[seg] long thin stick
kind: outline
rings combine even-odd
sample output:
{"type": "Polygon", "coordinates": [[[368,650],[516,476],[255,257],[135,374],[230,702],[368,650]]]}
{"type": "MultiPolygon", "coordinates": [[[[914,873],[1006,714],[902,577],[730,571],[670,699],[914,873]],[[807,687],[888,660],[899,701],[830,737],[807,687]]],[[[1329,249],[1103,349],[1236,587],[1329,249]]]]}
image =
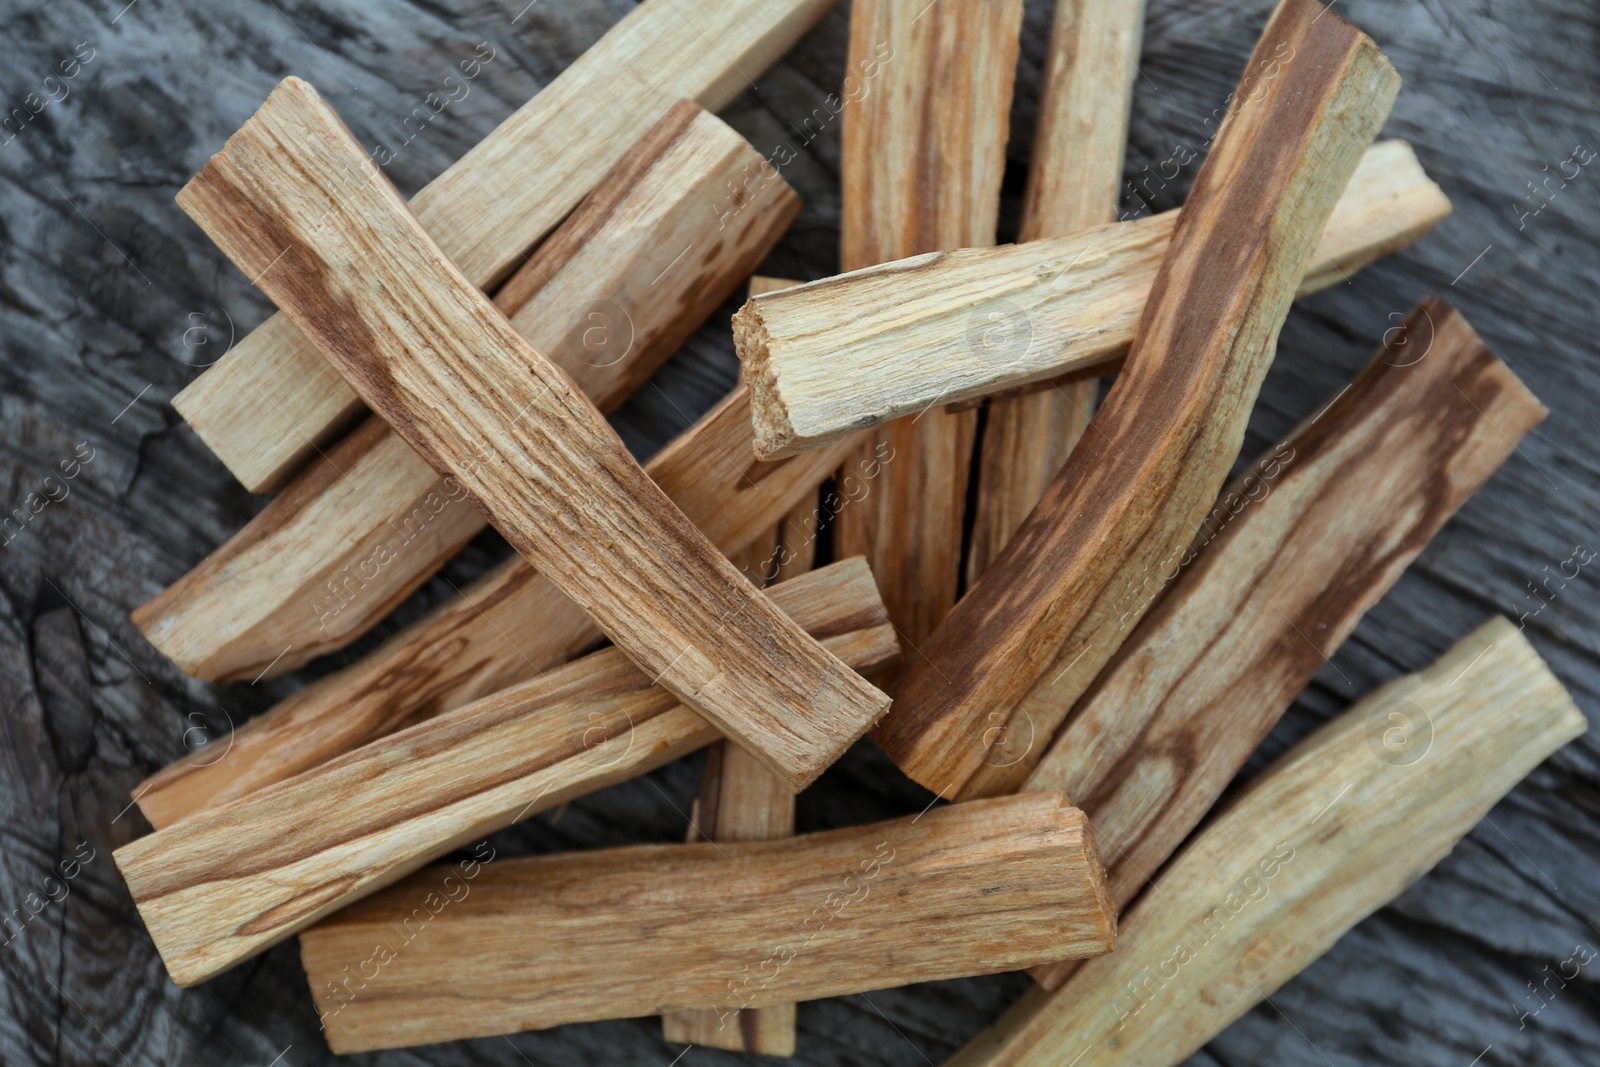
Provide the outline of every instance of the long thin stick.
{"type": "Polygon", "coordinates": [[[442,254],[386,179],[363,172],[367,162],[353,136],[308,84],[290,77],[179,195],[179,203],[321,348],[366,399],[437,471],[453,476],[504,537],[584,609],[627,655],[678,697],[800,790],[887,710],[888,699],[809,638],[753,588],[638,466],[614,431],[560,369],[536,352],[442,254]]]}
{"type": "MultiPolygon", "coordinates": [[[[902,414],[940,404],[962,407],[1037,392],[1120,369],[1180,216],[1169,212],[1025,244],[912,258],[751,300],[735,317],[735,338],[753,393],[759,456],[775,457],[799,452],[902,414]]],[[[1450,210],[1450,203],[1404,142],[1388,141],[1369,148],[1331,215],[1296,293],[1303,296],[1347,278],[1353,271],[1427,234],[1450,210]]]]}
{"type": "Polygon", "coordinates": [[[944,807],[894,821],[774,841],[633,847],[470,864],[477,874],[469,883],[455,867],[428,870],[302,934],[302,958],[331,1048],[342,1053],[718,1005],[748,1009],[1014,967],[1031,959],[1102,954],[1113,944],[1115,920],[1102,891],[1097,855],[1085,822],[1063,797],[1040,793],[944,807]]]}
{"type": "MultiPolygon", "coordinates": [[[[1059,236],[1112,221],[1117,211],[1128,122],[1141,45],[1145,0],[1057,0],[1019,237],[1020,242],[1059,236]]],[[[1086,379],[995,403],[988,408],[979,442],[972,534],[966,562],[966,584],[975,583],[1035,506],[1088,425],[1098,392],[1098,381],[1086,379]]]]}
{"type": "Polygon", "coordinates": [[[1400,79],[1371,40],[1312,0],[1285,0],[1266,28],[1239,94],[1190,194],[1146,306],[1127,364],[1086,436],[1021,530],[901,676],[896,709],[873,736],[908,775],[949,799],[960,792],[1013,722],[1016,705],[1063,654],[1073,657],[1063,673],[1081,694],[1149,605],[1133,595],[1154,565],[1187,543],[1214,501],[1240,446],[1249,411],[1274,353],[1277,335],[1326,219],[1394,100],[1400,79]]]}
{"type": "MultiPolygon", "coordinates": [[[[266,790],[202,813],[116,850],[115,860],[174,981],[185,986],[215,976],[336,910],[379,889],[459,845],[572,798],[646,771],[716,739],[716,731],[613,649],[606,649],[455,711],[405,730],[266,790]]],[[[859,559],[836,564],[773,590],[773,601],[853,666],[868,669],[896,656],[899,650],[865,566],[859,559]]]]}
{"type": "MultiPolygon", "coordinates": [[[[505,277],[679,99],[693,99],[712,112],[721,109],[792,46],[834,4],[832,0],[645,0],[552,82],[416,196],[412,205],[427,232],[475,284],[489,289],[505,277]],[[712,27],[717,47],[704,46],[712,27]]],[[[174,399],[174,406],[244,485],[255,492],[274,491],[355,418],[362,405],[357,396],[287,316],[275,314],[174,399]]]]}
{"type": "MultiPolygon", "coordinates": [[[[797,196],[777,176],[746,186],[740,208],[721,215],[711,209],[732,185],[760,173],[761,156],[729,126],[687,100],[654,126],[498,293],[494,302],[529,343],[568,373],[602,413],[616,407],[641,385],[733,291],[770,250],[800,207],[797,196]]],[[[360,637],[485,526],[484,516],[466,500],[460,484],[440,476],[380,419],[373,416],[323,458],[312,462],[248,525],[168,589],[132,614],[143,634],[187,673],[212,680],[257,679],[287,672],[360,637]]]]}
{"type": "MultiPolygon", "coordinates": [[[[844,109],[840,269],[847,271],[922,252],[994,244],[1023,4],[1018,0],[860,0],[852,6],[849,72],[876,71],[863,96],[844,109]]],[[[961,574],[961,547],[976,416],[934,408],[888,426],[866,440],[856,462],[882,460],[883,470],[866,493],[841,510],[833,527],[840,552],[868,557],[910,656],[956,602],[961,574]]]]}

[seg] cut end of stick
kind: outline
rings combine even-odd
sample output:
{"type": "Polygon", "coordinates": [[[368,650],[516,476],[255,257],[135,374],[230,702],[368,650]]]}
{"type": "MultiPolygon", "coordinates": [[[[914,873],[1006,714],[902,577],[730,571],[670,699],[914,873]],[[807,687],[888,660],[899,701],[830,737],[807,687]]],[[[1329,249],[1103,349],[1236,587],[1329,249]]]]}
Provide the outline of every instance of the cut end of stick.
{"type": "Polygon", "coordinates": [[[732,318],[735,348],[742,365],[742,378],[749,392],[754,436],[754,453],[760,460],[771,460],[798,453],[795,429],[790,419],[788,406],[783,400],[770,356],[770,337],[756,297],[752,297],[732,318]]]}

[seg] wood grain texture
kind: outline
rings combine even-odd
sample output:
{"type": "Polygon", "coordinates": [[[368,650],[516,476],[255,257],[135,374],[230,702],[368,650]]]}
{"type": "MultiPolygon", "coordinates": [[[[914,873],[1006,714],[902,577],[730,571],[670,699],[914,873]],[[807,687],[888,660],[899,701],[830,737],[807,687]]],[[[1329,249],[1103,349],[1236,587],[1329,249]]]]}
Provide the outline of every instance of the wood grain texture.
{"type": "MultiPolygon", "coordinates": [[[[198,814],[117,850],[114,858],[175,983],[186,986],[217,976],[330,913],[383,887],[467,842],[579,795],[652,769],[716,738],[715,730],[613,649],[606,649],[386,738],[249,797],[198,814]]],[[[864,562],[853,559],[774,589],[773,602],[855,668],[871,669],[899,653],[864,562]]]]}
{"type": "Polygon", "coordinates": [[[332,359],[363,396],[435,469],[453,476],[501,534],[575,600],[640,667],[799,789],[811,781],[887,710],[888,699],[806,636],[763,598],[672,503],[629,455],[619,438],[564,373],[532,348],[434,245],[393,187],[372,166],[348,131],[305,81],[290,78],[186,187],[179,202],[332,359]]]}
{"type": "MultiPolygon", "coordinates": [[[[493,299],[529,344],[561,368],[603,413],[613,410],[656,371],[766,256],[800,208],[797,196],[778,176],[745,187],[737,210],[714,211],[729,186],[760,172],[762,157],[727,124],[684,100],[643,137],[493,299]]],[[[252,679],[284,673],[357,639],[483,528],[484,520],[455,479],[441,477],[382,421],[371,417],[345,441],[305,467],[255,519],[197,567],[133,614],[142,633],[189,674],[213,680],[252,679]]]]}
{"type": "MultiPolygon", "coordinates": [[[[603,636],[588,615],[543,575],[518,557],[509,559],[389,639],[365,658],[296,692],[219,741],[167,766],[131,791],[142,812],[154,826],[163,827],[205,807],[235,799],[299,773],[399,729],[533,677],[596,644],[603,636]]],[[[796,522],[816,522],[815,490],[854,446],[847,442],[790,460],[766,463],[749,459],[751,428],[747,395],[740,387],[646,465],[647,472],[709,539],[728,553],[738,553],[793,511],[804,512],[796,522]]],[[[796,552],[815,551],[815,537],[795,534],[787,542],[796,552]]]]}
{"type": "MultiPolygon", "coordinates": [[[[683,98],[694,99],[710,111],[719,110],[799,39],[835,0],[770,0],[754,5],[734,0],[647,0],[473,149],[414,196],[413,206],[420,223],[472,283],[490,289],[512,272],[530,249],[555,227],[652,126],[683,98]],[[717,47],[707,49],[701,26],[716,26],[717,47]]],[[[259,492],[276,490],[359,413],[362,401],[288,317],[276,314],[173,399],[174,406],[247,488],[259,492]]]]}
{"type": "MultiPolygon", "coordinates": [[[[939,404],[1023,395],[1120,369],[1167,251],[1179,213],[1174,211],[1023,244],[915,257],[753,300],[735,316],[735,340],[753,392],[758,454],[769,457],[791,454],[903,414],[939,404]]],[[[1423,170],[1408,143],[1387,140],[1368,149],[1329,218],[1297,292],[1302,296],[1321,290],[1430,232],[1450,211],[1450,202],[1423,170]]]]}
{"type": "MultiPolygon", "coordinates": [[[[700,790],[691,814],[688,842],[714,841],[720,843],[785,839],[793,835],[795,798],[779,781],[738,747],[725,741],[714,744],[708,755],[700,790]]],[[[796,1044],[796,1005],[781,1002],[759,1008],[703,1009],[670,1013],[662,1017],[663,1038],[670,1042],[785,1057],[794,1055],[796,1044]]]]}
{"type": "Polygon", "coordinates": [[[484,866],[464,897],[431,917],[424,936],[400,945],[394,932],[445,872],[432,869],[306,932],[302,937],[302,958],[331,1048],[342,1053],[715,1005],[734,996],[746,1008],[1014,967],[1021,960],[1098,954],[1110,950],[1117,924],[1103,892],[1092,834],[1064,797],[1039,793],[946,807],[915,817],[775,841],[634,847],[507,861],[484,866]],[[344,975],[386,939],[399,945],[373,978],[353,984],[344,975]]]}
{"type": "MultiPolygon", "coordinates": [[[[1544,408],[1485,346],[1464,318],[1440,300],[1420,306],[1353,384],[1230,487],[1190,548],[1173,561],[1176,577],[1074,709],[1054,707],[1043,686],[1020,705],[1033,731],[1031,751],[999,745],[990,765],[969,783],[969,792],[997,791],[1026,777],[1025,788],[1067,791],[1093,821],[1106,857],[1113,896],[1124,909],[1191,832],[1293,700],[1462,503],[1510,457],[1519,441],[1546,416],[1544,408]]],[[[1071,968],[1048,967],[1034,974],[1048,988],[1058,988],[1071,968]]]]}
{"type": "MultiPolygon", "coordinates": [[[[722,740],[709,749],[699,792],[691,809],[688,843],[784,839],[794,834],[795,797],[779,780],[737,746],[722,740]]],[[[662,1036],[669,1042],[784,1057],[793,1056],[796,1045],[796,1005],[789,1003],[749,1009],[699,1009],[662,1015],[662,1036]]],[[[802,501],[786,518],[744,550],[744,561],[734,561],[758,587],[810,572],[815,559],[818,510],[814,499],[802,501]]],[[[785,279],[752,276],[747,289],[751,295],[780,290],[800,283],[785,279]]]]}
{"type": "Polygon", "coordinates": [[[873,733],[880,746],[915,780],[949,798],[960,792],[1010,726],[1016,705],[1042,677],[1052,677],[1066,700],[1084,690],[1149,605],[1125,603],[1154,564],[1190,540],[1214,501],[1241,444],[1249,411],[1274,353],[1278,333],[1320,231],[1395,97],[1399,78],[1371,40],[1312,0],[1286,0],[1276,11],[1255,51],[1236,108],[1229,113],[1183,210],[1139,325],[1126,365],[1078,447],[1029,519],[899,680],[897,712],[873,733]]]}
{"type": "MultiPolygon", "coordinates": [[[[932,6],[920,0],[863,0],[852,5],[848,71],[876,71],[865,93],[844,110],[840,172],[842,186],[840,264],[847,271],[929,251],[994,244],[1023,11],[1021,0],[949,0],[932,6]]],[[[867,496],[839,514],[833,534],[841,553],[865,555],[872,564],[909,656],[954,605],[960,586],[963,531],[976,419],[973,414],[930,410],[866,436],[857,459],[890,457],[867,496]]]]}
{"type": "Polygon", "coordinates": [[[1397,896],[1447,855],[1497,801],[1548,756],[1587,730],[1585,717],[1517,628],[1498,616],[1463,639],[1430,668],[1381,687],[1277,761],[1184,850],[1130,914],[1116,954],[1088,965],[1050,998],[1030,997],[949,1061],[950,1067],[1017,1067],[1075,1062],[1084,1067],[1108,1064],[1175,1065],[1329,949],[1352,926],[1397,896]]]}
{"type": "MultiPolygon", "coordinates": [[[[1066,234],[1112,221],[1117,213],[1127,132],[1145,13],[1145,0],[1061,0],[1056,4],[1018,240],[1024,242],[1066,234]]],[[[974,585],[1036,504],[1087,427],[1098,396],[1098,381],[1082,380],[993,403],[982,418],[975,463],[970,539],[965,564],[966,586],[974,585]]],[[[1004,345],[1008,337],[993,338],[1004,345]]]]}
{"type": "MultiPolygon", "coordinates": [[[[193,747],[203,722],[214,758],[236,724],[347,665],[469,584],[506,554],[496,534],[481,535],[359,645],[283,678],[218,686],[186,679],[139,635],[127,615],[236,532],[260,508],[166,403],[229,342],[227,311],[242,336],[273,308],[173,204],[173,194],[289,71],[312,79],[366,144],[379,140],[486,38],[500,57],[385,170],[408,196],[459,157],[633,9],[621,0],[572,0],[510,5],[325,2],[294,5],[253,0],[198,6],[138,3],[107,32],[96,30],[123,8],[10,3],[7,41],[18,75],[49,70],[91,33],[99,56],[2,154],[0,201],[12,299],[0,302],[0,481],[9,510],[84,439],[98,451],[70,489],[0,553],[1,807],[10,814],[0,861],[0,901],[19,909],[86,837],[99,857],[0,954],[0,1058],[19,1067],[89,1067],[126,1058],[138,1067],[241,1064],[313,1067],[340,1065],[321,1037],[293,941],[193,990],[172,986],[110,860],[111,849],[150,829],[127,803],[137,782],[193,747]],[[184,347],[194,311],[210,323],[207,347],[184,347]]],[[[1600,212],[1593,208],[1592,165],[1522,230],[1512,205],[1584,140],[1600,52],[1553,43],[1596,39],[1600,8],[1564,0],[1445,6],[1345,0],[1333,8],[1374,37],[1406,79],[1385,135],[1409,140],[1456,210],[1430,237],[1293,307],[1252,419],[1239,466],[1270,449],[1360,372],[1384,333],[1429,292],[1445,293],[1552,412],[1377,604],[1250,760],[1247,777],[1370,687],[1428,664],[1480,618],[1540,607],[1530,589],[1596,536],[1600,351],[1592,342],[1592,291],[1600,282],[1600,212]]],[[[1194,1066],[1328,1067],[1326,1063],[1464,1067],[1493,1043],[1477,1067],[1589,1067],[1600,1061],[1600,1020],[1580,979],[1519,1030],[1531,991],[1582,942],[1600,948],[1583,916],[1600,914],[1597,737],[1591,730],[1528,777],[1428,876],[1190,1059],[1194,1066]]],[[[1174,173],[1173,145],[1200,146],[1270,13],[1271,0],[1222,5],[1150,0],[1125,179],[1150,182],[1149,212],[1179,206],[1204,153],[1174,173]]],[[[718,113],[764,152],[786,138],[799,154],[782,172],[807,205],[766,269],[806,280],[838,271],[838,121],[803,146],[792,132],[843,79],[849,10],[841,3],[749,93],[718,113]]],[[[1032,982],[1011,973],[818,1001],[800,1007],[796,1063],[809,1067],[924,1067],[941,1062],[1032,982]]],[[[500,855],[679,841],[701,772],[698,754],[523,822],[490,839],[500,855]]],[[[668,1064],[681,1052],[651,1019],[607,1022],[412,1050],[413,1067],[668,1064]]],[[[639,458],[648,458],[726,394],[738,371],[725,320],[714,319],[611,420],[639,458]]],[[[1587,712],[1600,706],[1600,600],[1588,565],[1527,623],[1526,634],[1587,712]]],[[[860,744],[799,801],[802,828],[819,829],[918,813],[929,797],[860,744]]],[[[1028,4],[1001,212],[1000,240],[1015,240],[1053,4],[1028,4]]],[[[691,1049],[678,1067],[733,1063],[735,1056],[691,1049]]]]}

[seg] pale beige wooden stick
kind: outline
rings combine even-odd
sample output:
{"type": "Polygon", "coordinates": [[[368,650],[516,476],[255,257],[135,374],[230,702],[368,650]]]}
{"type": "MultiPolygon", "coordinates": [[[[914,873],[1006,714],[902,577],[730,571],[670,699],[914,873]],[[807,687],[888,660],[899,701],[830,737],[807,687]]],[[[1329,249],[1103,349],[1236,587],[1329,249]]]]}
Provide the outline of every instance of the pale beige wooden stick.
{"type": "MultiPolygon", "coordinates": [[[[779,780],[736,745],[721,740],[709,749],[700,789],[691,811],[687,842],[774,840],[794,835],[795,796],[779,780]]],[[[792,1003],[740,1010],[704,1009],[662,1015],[663,1038],[671,1042],[778,1056],[792,1056],[796,1045],[796,1006],[792,1003]]],[[[796,536],[784,526],[796,518],[793,514],[745,550],[746,561],[733,560],[756,583],[782,581],[785,569],[803,574],[816,554],[810,537],[796,553],[787,551],[783,542],[796,536]]],[[[779,279],[756,277],[749,282],[752,294],[798,284],[779,279]]],[[[800,536],[806,536],[801,515],[800,536]]]]}
{"type": "MultiPolygon", "coordinates": [[[[718,737],[714,730],[612,647],[386,738],[266,790],[189,818],[116,850],[115,861],[174,981],[185,986],[214,976],[462,844],[566,800],[654,768],[718,737]]],[[[773,600],[855,667],[870,668],[898,654],[898,647],[863,561],[844,561],[773,590],[773,600]]]]}
{"type": "Polygon", "coordinates": [[[1089,685],[1149,604],[1127,601],[1154,566],[1190,540],[1214,502],[1239,448],[1252,404],[1275,351],[1277,335],[1327,217],[1396,96],[1399,77],[1371,40],[1313,0],[1284,0],[1267,26],[1230,112],[1192,189],[1137,329],[1129,360],[1086,435],[1022,528],[899,678],[897,710],[873,735],[908,775],[948,799],[958,794],[1015,722],[1015,707],[1045,674],[1061,675],[1059,692],[1068,704],[1089,685]]]}
{"type": "Polygon", "coordinates": [[[639,467],[616,434],[561,370],[535,351],[439,251],[386,178],[361,173],[365,156],[351,134],[308,84],[290,77],[178,196],[182,206],[336,364],[369,403],[436,469],[453,476],[508,541],[582,607],[632,660],[798,790],[808,784],[888,709],[888,699],[809,638],[754,589],[639,467]]]}
{"type": "MultiPolygon", "coordinates": [[[[1057,0],[1018,242],[1065,235],[1115,219],[1121,184],[1128,118],[1141,46],[1145,0],[1057,0]]],[[[978,447],[971,536],[966,563],[966,582],[973,585],[1032,510],[1086,428],[1098,395],[1098,381],[1085,379],[992,404],[985,414],[978,447]]]]}
{"type": "MultiPolygon", "coordinates": [[[[709,206],[763,165],[760,155],[731,128],[692,102],[683,101],[649,131],[494,298],[527,342],[567,372],[602,412],[616,407],[657,369],[768,253],[799,208],[799,200],[778,176],[747,186],[742,208],[721,218],[709,206]]],[[[292,670],[361,636],[485,526],[484,518],[453,479],[443,479],[380,419],[371,418],[320,461],[314,460],[251,522],[192,571],[132,614],[147,639],[188,673],[211,680],[258,679],[292,670]]]]}
{"type": "MultiPolygon", "coordinates": [[[[1066,790],[1094,823],[1118,906],[1125,909],[1195,827],[1290,704],[1463,501],[1496,471],[1546,411],[1451,307],[1433,299],[1420,307],[1352,384],[1226,491],[1191,547],[1162,571],[1178,575],[1166,588],[1145,591],[1160,598],[1074,709],[1057,706],[1043,685],[1020,705],[1031,736],[996,745],[990,763],[967,784],[969,794],[1007,791],[1026,775],[1025,789],[1066,790]]],[[[1034,974],[1046,988],[1058,988],[1072,968],[1053,965],[1034,974]]]]}
{"type": "MultiPolygon", "coordinates": [[[[793,836],[795,799],[778,780],[736,746],[724,741],[710,748],[699,795],[694,804],[688,842],[715,841],[720,843],[784,839],[793,836]]],[[[796,1042],[796,1007],[791,1001],[754,1008],[699,1009],[671,1013],[661,1017],[665,1041],[776,1056],[793,1056],[796,1042]]]]}
{"type": "MultiPolygon", "coordinates": [[[[301,772],[401,728],[525,680],[592,647],[603,636],[583,610],[519,557],[511,558],[352,665],[323,678],[141,783],[132,794],[147,819],[159,829],[210,805],[226,802],[301,772]]],[[[836,469],[854,444],[845,442],[772,464],[750,459],[751,422],[746,391],[741,386],[653,459],[646,471],[715,544],[735,554],[793,510],[813,534],[790,534],[784,551],[800,556],[814,548],[816,486],[836,469]]],[[[868,485],[879,467],[870,457],[852,466],[857,481],[868,485]]]]}
{"type": "MultiPolygon", "coordinates": [[[[682,98],[694,99],[710,111],[720,110],[792,46],[834,4],[831,0],[645,0],[552,82],[413,199],[418,218],[444,251],[476,285],[490,288],[508,275],[541,238],[555,227],[642,135],[682,98]],[[714,32],[716,47],[706,47],[705,32],[714,32]]],[[[173,405],[244,485],[255,492],[274,491],[356,416],[360,399],[286,316],[274,315],[176,397],[173,405]]],[[[723,199],[704,205],[707,212],[728,213],[737,200],[723,199]]]]}
{"type": "MultiPolygon", "coordinates": [[[[1023,4],[1018,0],[859,0],[852,7],[848,71],[879,67],[868,91],[843,113],[841,268],[847,271],[927,251],[994,244],[1023,4]]],[[[839,512],[834,525],[835,543],[843,554],[864,554],[871,562],[904,643],[918,646],[956,602],[961,575],[961,548],[976,415],[933,409],[870,434],[856,458],[881,460],[883,469],[869,491],[839,512]]]]}
{"type": "Polygon", "coordinates": [[[1110,950],[1116,921],[1103,892],[1098,857],[1083,817],[1060,796],[1038,793],[945,807],[889,822],[774,841],[633,847],[480,863],[470,884],[451,868],[432,868],[302,934],[302,959],[331,1049],[343,1053],[721,1005],[747,1009],[1016,967],[1029,959],[1092,955],[1110,950]],[[435,913],[427,902],[449,876],[462,892],[435,913]]]}
{"type": "MultiPolygon", "coordinates": [[[[758,454],[768,457],[791,454],[931,404],[1028,394],[1062,382],[1109,373],[1120,368],[1180,215],[1175,211],[1023,244],[916,257],[751,300],[735,317],[735,339],[752,390],[758,454]]],[[[1451,211],[1449,201],[1423,170],[1407,143],[1387,140],[1369,148],[1328,220],[1297,294],[1313,293],[1423,236],[1451,211]]]]}
{"type": "Polygon", "coordinates": [[[1279,759],[1187,847],[1127,917],[1115,954],[1090,963],[1055,994],[1032,994],[947,1062],[949,1067],[1095,1067],[1136,1064],[1148,1067],[1174,1066],[1326,952],[1348,929],[1397,896],[1434,866],[1534,767],[1586,729],[1585,718],[1519,630],[1498,616],[1465,638],[1428,669],[1384,685],[1279,759]]]}

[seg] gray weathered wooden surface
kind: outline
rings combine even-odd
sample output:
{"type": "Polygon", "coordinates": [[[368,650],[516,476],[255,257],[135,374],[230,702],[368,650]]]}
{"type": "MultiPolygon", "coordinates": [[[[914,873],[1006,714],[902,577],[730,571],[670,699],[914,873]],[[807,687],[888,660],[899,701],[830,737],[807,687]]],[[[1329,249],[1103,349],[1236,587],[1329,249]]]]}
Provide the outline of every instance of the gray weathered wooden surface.
{"type": "MultiPolygon", "coordinates": [[[[0,145],[0,504],[9,512],[84,441],[94,458],[0,555],[0,907],[18,909],[61,861],[90,856],[69,887],[0,950],[0,1064],[305,1064],[328,1061],[292,943],[190,992],[170,984],[109,859],[111,848],[149,830],[127,805],[130,786],[195,742],[259,711],[331,663],[270,684],[215,687],[185,679],[137,635],[127,613],[199,560],[264,503],[239,488],[170,409],[169,399],[269,306],[175,207],[172,195],[287,73],[311,79],[363,138],[398,146],[390,128],[483,40],[498,53],[463,99],[398,151],[387,173],[410,193],[483,135],[631,8],[627,0],[262,1],[5,3],[0,105],[9,113],[84,41],[94,50],[69,90],[0,145]]],[[[1290,712],[1246,773],[1380,681],[1422,666],[1490,612],[1527,613],[1530,635],[1587,712],[1600,708],[1600,613],[1593,562],[1542,606],[1529,590],[1582,545],[1600,548],[1594,427],[1600,416],[1600,357],[1592,333],[1600,264],[1600,166],[1532,194],[1580,146],[1599,146],[1600,13],[1578,0],[1348,0],[1336,9],[1375,36],[1406,79],[1387,135],[1407,138],[1456,203],[1456,214],[1423,243],[1295,309],[1253,422],[1247,454],[1279,436],[1352,377],[1387,328],[1427,292],[1447,294],[1552,410],[1549,420],[1447,529],[1290,712]]],[[[1530,992],[1579,946],[1600,946],[1600,749],[1591,737],[1569,747],[1528,780],[1435,872],[1194,1058],[1200,1064],[1600,1064],[1600,1004],[1593,965],[1541,1001],[1530,992]]],[[[1136,180],[1201,144],[1269,11],[1269,0],[1151,0],[1127,171],[1136,180]]],[[[797,1063],[828,1065],[937,1063],[1024,987],[1012,974],[804,1005],[797,1063]]],[[[680,840],[699,762],[688,760],[497,836],[502,852],[680,840]]],[[[662,1043],[655,1020],[629,1020],[357,1059],[398,1063],[671,1064],[682,1049],[662,1043]]],[[[763,151],[787,140],[841,78],[848,16],[843,6],[725,115],[763,151]]],[[[650,452],[728,388],[736,373],[723,313],[616,418],[631,446],[650,452]]],[[[837,241],[837,124],[784,171],[808,205],[767,272],[807,278],[832,272],[837,241]]],[[[800,799],[802,829],[865,821],[921,808],[924,796],[864,744],[800,799]]],[[[1012,137],[1006,220],[1014,228],[1051,5],[1031,0],[1012,137]]],[[[505,551],[486,535],[396,614],[411,618],[505,551]]],[[[1177,205],[1194,164],[1151,197],[1156,209],[1177,205]]],[[[691,1049],[683,1064],[733,1063],[739,1057],[691,1049]]]]}

